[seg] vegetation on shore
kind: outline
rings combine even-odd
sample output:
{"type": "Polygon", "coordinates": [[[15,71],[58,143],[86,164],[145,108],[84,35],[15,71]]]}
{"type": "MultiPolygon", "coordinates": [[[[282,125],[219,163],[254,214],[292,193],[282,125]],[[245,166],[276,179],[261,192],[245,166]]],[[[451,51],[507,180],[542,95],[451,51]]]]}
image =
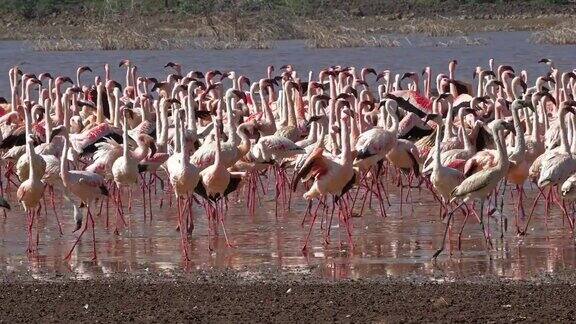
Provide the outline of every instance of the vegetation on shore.
{"type": "Polygon", "coordinates": [[[576,28],[574,24],[562,24],[563,17],[576,12],[576,7],[567,0],[531,0],[527,1],[471,0],[464,1],[446,0],[354,0],[345,2],[332,0],[102,0],[2,0],[0,4],[0,11],[5,13],[0,19],[0,39],[15,39],[28,40],[36,50],[61,50],[170,49],[190,47],[219,49],[240,48],[270,49],[273,40],[290,39],[305,39],[307,46],[325,48],[366,46],[381,47],[401,46],[402,42],[390,34],[421,34],[429,36],[453,37],[444,44],[468,43],[478,45],[482,42],[470,42],[466,35],[478,32],[524,30],[537,32],[532,39],[537,42],[567,44],[576,42],[576,28]],[[556,30],[560,37],[544,34],[547,29],[556,30]]]}

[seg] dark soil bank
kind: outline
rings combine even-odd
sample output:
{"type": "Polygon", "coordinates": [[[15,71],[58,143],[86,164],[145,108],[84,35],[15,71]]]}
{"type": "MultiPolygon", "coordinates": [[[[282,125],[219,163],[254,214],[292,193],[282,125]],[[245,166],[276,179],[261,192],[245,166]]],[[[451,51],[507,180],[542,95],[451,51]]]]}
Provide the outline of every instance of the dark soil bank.
{"type": "Polygon", "coordinates": [[[133,276],[81,281],[68,279],[46,282],[27,280],[5,280],[0,286],[0,320],[7,323],[22,322],[184,322],[326,322],[330,321],[343,322],[511,322],[515,321],[546,322],[556,321],[569,322],[576,320],[576,287],[566,281],[550,282],[506,282],[489,279],[448,283],[435,283],[428,281],[400,281],[388,279],[350,281],[331,281],[304,278],[294,279],[257,280],[225,275],[211,277],[205,274],[199,277],[161,278],[157,276],[133,276]]]}

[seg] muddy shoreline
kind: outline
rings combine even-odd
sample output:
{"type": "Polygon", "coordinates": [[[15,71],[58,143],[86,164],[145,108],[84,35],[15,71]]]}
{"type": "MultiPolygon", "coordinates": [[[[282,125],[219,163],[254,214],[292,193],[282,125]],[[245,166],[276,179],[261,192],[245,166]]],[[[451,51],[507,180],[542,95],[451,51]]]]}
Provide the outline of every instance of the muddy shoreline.
{"type": "Polygon", "coordinates": [[[416,277],[401,279],[382,278],[354,280],[327,280],[305,273],[270,268],[255,270],[205,270],[174,274],[148,273],[121,274],[89,280],[76,280],[67,275],[57,275],[40,280],[20,275],[5,275],[0,287],[0,322],[107,322],[116,321],[159,322],[307,322],[319,321],[354,322],[460,322],[480,321],[509,322],[515,321],[544,322],[557,321],[566,322],[576,320],[576,312],[573,306],[576,301],[576,273],[571,271],[542,276],[528,281],[511,281],[490,277],[480,277],[447,281],[416,277]]]}

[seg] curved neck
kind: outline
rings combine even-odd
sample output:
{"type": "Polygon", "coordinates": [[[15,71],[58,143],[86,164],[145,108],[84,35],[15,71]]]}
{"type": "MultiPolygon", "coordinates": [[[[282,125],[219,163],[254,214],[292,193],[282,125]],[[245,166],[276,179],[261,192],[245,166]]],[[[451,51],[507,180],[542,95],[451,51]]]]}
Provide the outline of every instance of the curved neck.
{"type": "Polygon", "coordinates": [[[470,139],[466,131],[465,125],[465,121],[464,117],[462,113],[459,114],[459,115],[461,131],[462,131],[463,141],[465,151],[466,150],[470,150],[472,146],[470,139]]]}
{"type": "MultiPolygon", "coordinates": [[[[436,131],[435,142],[434,163],[434,169],[441,167],[441,146],[440,148],[441,142],[441,134],[440,130],[442,126],[442,122],[439,122],[436,131]]],[[[449,125],[445,125],[446,128],[449,125]]]]}
{"type": "MultiPolygon", "coordinates": [[[[254,105],[256,109],[257,114],[258,113],[262,111],[266,114],[268,103],[266,100],[263,92],[265,91],[261,90],[259,91],[259,95],[261,107],[262,108],[258,108],[258,103],[257,105],[255,101],[254,104],[254,105]]],[[[254,98],[253,96],[252,98],[254,98]]]]}
{"type": "Polygon", "coordinates": [[[558,119],[559,117],[559,121],[561,140],[561,146],[564,151],[564,153],[569,154],[570,152],[568,137],[566,126],[565,118],[566,112],[564,109],[560,109],[558,119]]]}
{"type": "Polygon", "coordinates": [[[285,95],[287,100],[288,118],[288,126],[296,126],[297,124],[295,110],[294,106],[293,93],[290,86],[286,87],[285,95]]]}
{"type": "Polygon", "coordinates": [[[96,119],[97,124],[101,124],[104,123],[103,102],[103,88],[104,88],[102,84],[98,84],[97,87],[97,92],[96,119]]]}
{"type": "Polygon", "coordinates": [[[235,145],[238,144],[239,140],[238,134],[236,132],[236,124],[233,113],[233,109],[235,105],[235,101],[233,97],[229,96],[226,101],[227,115],[227,119],[229,134],[228,133],[229,138],[229,142],[235,145]]]}
{"type": "Polygon", "coordinates": [[[533,121],[532,129],[533,127],[532,131],[531,136],[534,141],[537,141],[539,137],[539,131],[540,133],[539,124],[539,113],[538,102],[535,102],[533,105],[535,109],[535,111],[533,114],[533,118],[532,123],[533,121]]]}
{"type": "Polygon", "coordinates": [[[523,107],[523,114],[525,118],[524,121],[526,129],[525,135],[526,134],[532,134],[532,125],[530,117],[530,113],[529,108],[525,107],[524,109],[523,107]]]}
{"type": "Polygon", "coordinates": [[[453,113],[452,104],[450,103],[449,102],[448,107],[447,116],[445,125],[444,132],[443,140],[445,141],[449,139],[450,139],[452,134],[451,129],[453,121],[453,113]]]}
{"type": "Polygon", "coordinates": [[[250,150],[251,144],[250,140],[247,135],[246,132],[246,128],[245,124],[241,124],[238,128],[236,134],[240,137],[241,141],[239,147],[239,156],[244,156],[250,150]]]}
{"type": "Polygon", "coordinates": [[[173,109],[172,114],[172,115],[174,119],[175,131],[174,136],[175,134],[174,149],[174,154],[181,153],[183,148],[181,145],[181,133],[180,135],[181,122],[180,117],[176,109],[173,109]]]}
{"type": "Polygon", "coordinates": [[[167,112],[166,110],[168,109],[167,105],[165,101],[160,102],[161,107],[160,110],[161,128],[160,141],[162,148],[165,152],[167,152],[167,148],[168,132],[168,121],[167,112]]]}
{"type": "Polygon", "coordinates": [[[65,129],[64,132],[64,143],[60,160],[60,169],[61,177],[65,186],[68,184],[69,173],[67,161],[67,154],[69,147],[69,138],[67,129],[65,129]]]}
{"type": "Polygon", "coordinates": [[[190,164],[190,158],[189,160],[190,152],[186,147],[186,145],[184,133],[184,125],[180,125],[179,129],[177,129],[177,133],[180,133],[179,140],[180,138],[181,155],[182,153],[181,163],[184,169],[185,168],[190,164]]]}
{"type": "Polygon", "coordinates": [[[119,126],[120,128],[120,101],[121,93],[119,88],[115,88],[114,91],[114,116],[115,116],[113,125],[118,128],[119,126]]]}
{"type": "Polygon", "coordinates": [[[60,85],[59,83],[56,83],[55,90],[55,101],[54,103],[56,120],[58,123],[62,122],[63,118],[62,103],[62,94],[61,90],[60,85]]]}
{"type": "Polygon", "coordinates": [[[44,118],[45,124],[45,132],[46,140],[45,138],[46,143],[50,142],[50,140],[52,132],[52,127],[50,115],[51,111],[51,106],[49,102],[49,99],[46,99],[44,105],[46,110],[44,118]]]}
{"type": "Polygon", "coordinates": [[[216,148],[214,165],[217,167],[221,166],[221,137],[219,128],[216,122],[215,125],[215,131],[216,137],[215,135],[216,144],[216,148]]]}
{"type": "Polygon", "coordinates": [[[341,120],[342,129],[341,133],[342,153],[342,160],[341,160],[343,165],[351,165],[353,161],[351,151],[349,128],[354,123],[354,119],[350,117],[350,125],[347,124],[347,120],[343,117],[341,120]]]}
{"type": "Polygon", "coordinates": [[[123,156],[126,158],[128,158],[128,127],[127,118],[125,114],[124,113],[123,120],[123,156]]]}
{"type": "Polygon", "coordinates": [[[389,112],[388,116],[391,118],[391,124],[390,131],[395,134],[399,133],[398,132],[399,122],[396,112],[389,112]]]}
{"type": "Polygon", "coordinates": [[[519,116],[518,109],[512,109],[515,130],[516,132],[515,141],[516,141],[514,149],[515,152],[521,154],[525,153],[526,149],[526,145],[524,136],[521,125],[519,116]]]}
{"type": "Polygon", "coordinates": [[[161,134],[162,131],[161,116],[158,100],[153,103],[153,107],[155,112],[156,134],[158,139],[159,138],[161,134]]]}
{"type": "Polygon", "coordinates": [[[431,89],[431,73],[430,69],[427,69],[426,72],[426,76],[425,83],[426,81],[425,94],[426,98],[430,99],[431,89]]]}
{"type": "Polygon", "coordinates": [[[150,121],[149,102],[148,98],[143,101],[141,101],[142,118],[142,122],[149,121],[150,121]]]}
{"type": "Polygon", "coordinates": [[[196,108],[196,104],[194,100],[194,97],[193,92],[189,91],[188,96],[188,114],[187,129],[193,133],[195,137],[197,133],[196,117],[195,114],[196,108]]]}
{"type": "Polygon", "coordinates": [[[499,136],[498,131],[494,130],[493,129],[493,134],[495,141],[496,147],[498,154],[498,160],[497,165],[496,167],[500,170],[502,170],[508,166],[509,164],[508,156],[506,148],[502,141],[501,136],[499,136]]]}

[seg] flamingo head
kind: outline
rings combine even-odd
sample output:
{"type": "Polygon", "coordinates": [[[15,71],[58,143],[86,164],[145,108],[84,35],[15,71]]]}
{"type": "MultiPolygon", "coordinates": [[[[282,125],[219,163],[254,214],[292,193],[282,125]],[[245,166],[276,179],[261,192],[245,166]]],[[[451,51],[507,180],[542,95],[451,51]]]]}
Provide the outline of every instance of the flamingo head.
{"type": "Polygon", "coordinates": [[[130,62],[131,64],[130,60],[126,59],[124,59],[119,62],[118,67],[125,67],[129,68],[130,66],[130,62]]]}
{"type": "Polygon", "coordinates": [[[87,66],[82,66],[78,68],[77,73],[80,74],[86,72],[86,71],[93,72],[91,68],[87,66]]]}
{"type": "Polygon", "coordinates": [[[41,80],[48,79],[52,80],[53,78],[50,73],[43,73],[39,75],[39,79],[41,80]]]}
{"type": "Polygon", "coordinates": [[[188,72],[188,77],[189,76],[196,79],[204,79],[205,77],[203,73],[199,71],[193,71],[189,73],[188,72]]]}
{"type": "Polygon", "coordinates": [[[250,79],[247,77],[243,75],[242,75],[238,78],[239,84],[244,84],[248,87],[250,87],[251,83],[250,79]]]}
{"type": "Polygon", "coordinates": [[[376,77],[376,81],[380,81],[379,80],[386,77],[387,78],[389,77],[390,71],[388,70],[387,70],[380,72],[376,77]]]}
{"type": "Polygon", "coordinates": [[[59,85],[67,82],[68,83],[73,84],[73,82],[71,78],[66,76],[58,76],[55,81],[56,84],[59,85]]]}

